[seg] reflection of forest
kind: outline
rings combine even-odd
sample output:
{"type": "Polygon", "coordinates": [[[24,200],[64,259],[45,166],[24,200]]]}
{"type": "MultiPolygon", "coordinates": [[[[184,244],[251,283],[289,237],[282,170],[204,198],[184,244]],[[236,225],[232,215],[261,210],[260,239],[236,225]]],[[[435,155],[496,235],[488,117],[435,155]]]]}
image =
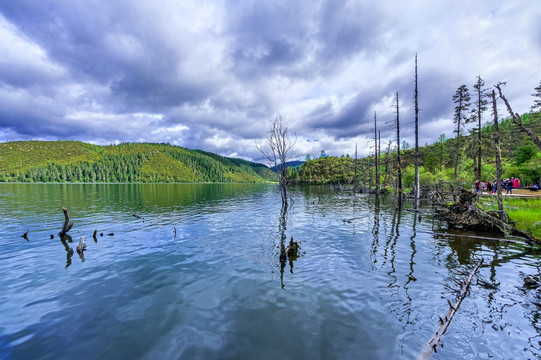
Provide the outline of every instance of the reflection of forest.
{"type": "Polygon", "coordinates": [[[24,209],[10,206],[10,199],[26,206],[24,211],[30,214],[35,212],[37,208],[42,211],[46,208],[68,206],[70,210],[91,208],[97,212],[121,212],[128,208],[134,211],[144,213],[145,207],[152,206],[152,211],[169,212],[173,209],[183,209],[189,207],[195,207],[213,202],[217,204],[223,201],[232,200],[238,201],[239,197],[250,195],[268,190],[268,184],[237,184],[233,183],[213,184],[85,184],[70,183],[72,184],[3,184],[2,189],[6,196],[2,198],[3,209],[6,217],[12,211],[17,213],[24,209]],[[55,204],[49,201],[42,204],[35,203],[41,199],[55,199],[55,204]]]}

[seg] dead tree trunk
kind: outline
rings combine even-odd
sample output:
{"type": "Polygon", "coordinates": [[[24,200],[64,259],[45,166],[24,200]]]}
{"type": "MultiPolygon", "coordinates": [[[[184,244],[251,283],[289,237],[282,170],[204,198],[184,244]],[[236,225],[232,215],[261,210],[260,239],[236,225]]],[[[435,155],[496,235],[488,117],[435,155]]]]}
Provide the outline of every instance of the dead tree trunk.
{"type": "Polygon", "coordinates": [[[439,344],[443,335],[444,335],[448,328],[455,314],[459,308],[463,300],[467,295],[470,285],[475,274],[479,268],[483,261],[482,257],[476,264],[473,269],[464,282],[453,304],[448,301],[450,308],[447,314],[443,319],[440,316],[440,326],[432,338],[424,348],[418,356],[417,359],[429,359],[433,352],[437,352],[436,348],[439,344]]]}
{"type": "Polygon", "coordinates": [[[395,197],[396,195],[396,188],[394,184],[394,179],[392,162],[390,157],[390,153],[392,142],[393,141],[389,140],[386,155],[386,162],[385,160],[386,168],[385,176],[384,180],[385,184],[391,184],[393,188],[393,193],[395,197]]]}
{"type": "Polygon", "coordinates": [[[358,184],[357,167],[357,144],[356,142],[355,151],[354,168],[354,191],[356,192],[358,189],[358,184]]]}
{"type": "Polygon", "coordinates": [[[501,220],[499,216],[491,212],[486,213],[477,207],[473,202],[476,197],[475,193],[462,189],[458,201],[448,206],[444,206],[443,209],[436,210],[437,217],[445,221],[450,228],[457,228],[469,230],[499,233],[505,235],[513,235],[522,237],[526,239],[531,243],[540,243],[540,240],[535,238],[531,235],[519,229],[515,229],[514,225],[501,220]]]}
{"type": "Polygon", "coordinates": [[[59,233],[59,236],[62,237],[72,228],[73,224],[73,222],[70,222],[70,219],[68,211],[66,208],[63,208],[65,219],[62,229],[59,233]]]}
{"type": "Polygon", "coordinates": [[[419,111],[418,100],[418,83],[417,60],[417,53],[415,56],[415,88],[414,92],[415,108],[415,170],[414,193],[414,208],[418,209],[419,192],[420,188],[419,171],[419,156],[418,133],[418,115],[419,111]]]}
{"type": "Polygon", "coordinates": [[[375,192],[377,196],[379,194],[379,190],[380,182],[379,176],[378,155],[378,143],[377,132],[377,128],[376,111],[374,114],[374,131],[375,155],[374,159],[375,171],[375,192]]]}
{"type": "Polygon", "coordinates": [[[399,110],[399,106],[398,91],[396,94],[396,125],[397,147],[397,174],[398,178],[397,179],[397,198],[400,203],[402,200],[402,184],[401,161],[400,141],[399,110]]]}
{"type": "Polygon", "coordinates": [[[533,142],[538,146],[539,150],[541,150],[541,141],[536,134],[529,129],[524,126],[522,122],[521,118],[518,113],[514,113],[507,99],[503,94],[501,89],[501,85],[505,85],[505,83],[499,83],[494,87],[498,90],[499,96],[504,102],[508,111],[511,116],[513,122],[519,127],[521,131],[529,135],[533,142]]]}
{"type": "Polygon", "coordinates": [[[496,150],[496,154],[497,180],[497,185],[496,189],[498,206],[498,212],[500,220],[505,221],[505,215],[503,207],[502,194],[502,177],[501,156],[501,152],[499,139],[498,116],[496,102],[495,92],[493,89],[491,94],[493,106],[494,126],[494,142],[496,150]]]}
{"type": "Polygon", "coordinates": [[[377,149],[378,147],[377,156],[377,170],[376,168],[378,188],[377,194],[379,195],[380,191],[381,183],[380,185],[381,167],[381,145],[380,141],[381,139],[380,130],[378,130],[378,140],[377,149]]]}

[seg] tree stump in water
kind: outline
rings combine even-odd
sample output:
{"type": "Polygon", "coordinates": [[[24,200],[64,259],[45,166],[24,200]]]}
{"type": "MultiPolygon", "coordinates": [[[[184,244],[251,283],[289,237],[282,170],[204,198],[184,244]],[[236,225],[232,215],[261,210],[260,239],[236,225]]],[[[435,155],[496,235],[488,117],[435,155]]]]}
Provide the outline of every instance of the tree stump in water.
{"type": "Polygon", "coordinates": [[[449,227],[470,230],[498,233],[505,235],[514,235],[523,237],[530,241],[539,242],[540,241],[527,233],[515,228],[514,225],[501,220],[497,217],[483,211],[474,204],[474,200],[477,195],[469,191],[463,190],[460,192],[459,201],[447,206],[442,210],[438,211],[438,218],[446,221],[449,227]]]}
{"type": "Polygon", "coordinates": [[[63,208],[63,212],[65,217],[65,221],[63,225],[62,229],[59,233],[59,236],[62,238],[72,227],[73,226],[73,222],[70,222],[70,219],[68,211],[66,208],[63,208]]]}

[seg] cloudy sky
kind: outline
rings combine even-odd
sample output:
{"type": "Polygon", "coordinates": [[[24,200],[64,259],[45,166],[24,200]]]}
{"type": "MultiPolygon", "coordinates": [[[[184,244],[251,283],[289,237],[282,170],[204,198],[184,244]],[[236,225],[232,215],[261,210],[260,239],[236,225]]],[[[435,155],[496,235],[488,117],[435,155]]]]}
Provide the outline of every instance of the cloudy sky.
{"type": "Polygon", "coordinates": [[[18,0],[0,2],[0,141],[73,139],[100,144],[124,142],[163,142],[261,161],[253,140],[264,136],[276,114],[282,114],[297,137],[294,153],[303,158],[308,154],[317,155],[323,150],[332,155],[353,154],[356,141],[363,156],[369,151],[374,111],[377,111],[383,142],[393,137],[392,130],[385,123],[393,119],[392,101],[395,93],[400,92],[402,135],[413,145],[414,56],[418,53],[421,145],[434,142],[441,133],[452,136],[453,95],[459,85],[465,84],[471,89],[478,74],[490,85],[506,80],[505,92],[516,112],[527,112],[534,101],[530,95],[541,79],[541,5],[537,0],[369,1],[305,0],[284,1],[154,0],[18,0]]]}

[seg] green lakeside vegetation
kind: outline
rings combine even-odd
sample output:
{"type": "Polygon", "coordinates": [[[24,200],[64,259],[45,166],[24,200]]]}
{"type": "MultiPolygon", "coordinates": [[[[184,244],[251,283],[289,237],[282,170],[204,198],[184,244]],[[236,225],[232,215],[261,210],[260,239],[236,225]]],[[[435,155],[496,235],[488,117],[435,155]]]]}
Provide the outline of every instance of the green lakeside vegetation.
{"type": "Polygon", "coordinates": [[[264,165],[240,159],[230,158],[199,150],[192,150],[167,144],[133,143],[123,143],[119,145],[101,146],[75,141],[16,141],[0,143],[0,182],[103,182],[107,183],[140,182],[262,182],[277,181],[277,174],[264,165]]]}
{"type": "MultiPolygon", "coordinates": [[[[474,165],[478,135],[474,129],[470,134],[461,137],[461,146],[458,159],[459,163],[457,178],[454,178],[454,167],[456,163],[456,138],[447,139],[442,134],[435,143],[419,148],[420,186],[431,186],[442,180],[466,188],[472,187],[476,179],[474,165]]],[[[541,152],[529,136],[520,131],[510,118],[499,121],[500,143],[502,158],[502,179],[514,177],[521,179],[522,188],[534,183],[541,186],[541,152]]],[[[322,157],[308,160],[298,168],[287,169],[291,183],[310,183],[353,184],[355,180],[355,161],[349,154],[340,157],[325,156],[322,150],[322,157]]],[[[511,219],[519,229],[526,231],[541,240],[541,198],[512,198],[504,197],[504,208],[511,219]]],[[[494,124],[488,123],[481,128],[482,169],[482,180],[493,182],[496,178],[496,159],[494,141],[494,124]]],[[[385,190],[391,192],[396,179],[397,161],[397,148],[392,146],[380,157],[380,184],[387,184],[385,190]]],[[[414,150],[404,142],[401,150],[402,177],[403,188],[408,193],[413,193],[415,171],[414,162],[414,150]]],[[[357,181],[365,188],[375,187],[375,157],[371,156],[357,160],[357,181]]],[[[536,134],[541,134],[541,113],[521,115],[522,123],[536,134]]],[[[488,210],[497,208],[495,196],[482,198],[480,206],[488,210]]]]}
{"type": "MultiPolygon", "coordinates": [[[[541,239],[541,198],[526,198],[504,197],[503,200],[505,210],[508,214],[509,218],[516,222],[517,228],[528,232],[537,239],[541,239]]],[[[493,195],[489,197],[481,197],[480,206],[484,211],[491,210],[497,210],[497,202],[496,197],[493,195]]]]}
{"type": "MultiPolygon", "coordinates": [[[[499,122],[500,142],[502,157],[502,178],[520,177],[523,187],[533,183],[541,184],[541,153],[529,136],[521,132],[509,117],[499,122]]],[[[300,167],[288,169],[288,175],[291,183],[346,184],[354,184],[355,160],[348,154],[339,157],[323,155],[314,159],[308,158],[300,167]]],[[[454,168],[456,160],[456,138],[447,139],[442,133],[435,143],[419,147],[420,181],[421,186],[440,181],[454,181],[454,168]]],[[[459,165],[457,180],[466,187],[470,187],[476,180],[473,157],[476,157],[477,134],[473,131],[468,135],[463,135],[460,140],[461,146],[459,153],[459,165]]],[[[494,128],[493,123],[486,123],[481,130],[482,166],[482,180],[492,182],[496,177],[496,162],[493,136],[494,128]]],[[[380,180],[381,185],[388,184],[387,189],[391,188],[393,184],[391,173],[396,177],[397,163],[397,147],[392,145],[387,154],[387,147],[382,144],[380,180]]],[[[403,186],[406,191],[414,186],[414,151],[408,143],[401,142],[401,161],[403,186]]],[[[375,160],[374,156],[357,159],[358,182],[366,187],[373,186],[375,179],[375,160]]],[[[523,124],[537,134],[541,134],[541,113],[522,115],[523,124]]]]}

